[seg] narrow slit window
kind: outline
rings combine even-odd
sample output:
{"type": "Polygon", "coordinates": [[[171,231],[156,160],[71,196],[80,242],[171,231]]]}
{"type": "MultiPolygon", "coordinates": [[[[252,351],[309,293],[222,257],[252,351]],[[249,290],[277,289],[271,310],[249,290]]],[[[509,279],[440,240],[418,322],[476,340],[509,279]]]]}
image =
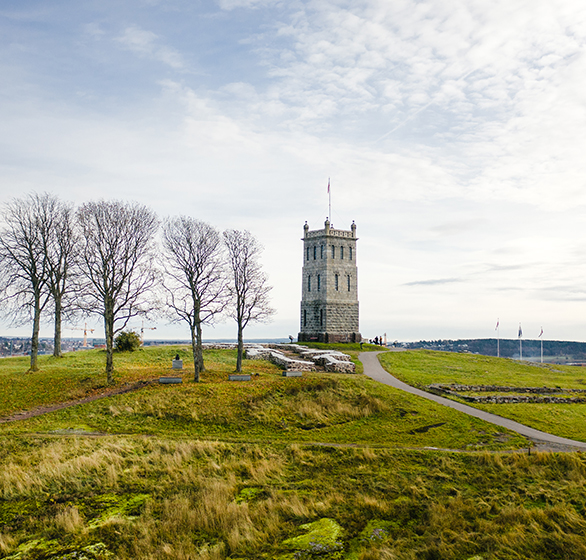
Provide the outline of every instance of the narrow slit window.
{"type": "Polygon", "coordinates": [[[321,309],[320,312],[320,326],[323,326],[323,309],[321,309]]]}
{"type": "Polygon", "coordinates": [[[342,245],[340,248],[340,259],[344,260],[344,248],[342,245]]]}
{"type": "Polygon", "coordinates": [[[324,245],[321,245],[320,248],[320,258],[323,259],[324,257],[324,245]]]}
{"type": "Polygon", "coordinates": [[[310,257],[310,249],[311,248],[307,247],[306,252],[307,253],[306,256],[306,260],[309,261],[310,257]]]}
{"type": "Polygon", "coordinates": [[[305,309],[303,313],[303,318],[304,326],[307,326],[307,312],[305,309]]]}
{"type": "Polygon", "coordinates": [[[311,292],[311,275],[309,275],[308,278],[307,286],[308,288],[308,292],[311,292]]]}
{"type": "Polygon", "coordinates": [[[317,256],[317,248],[315,245],[313,248],[313,259],[316,260],[317,256]]]}
{"type": "Polygon", "coordinates": [[[335,290],[338,291],[339,291],[339,276],[337,273],[335,276],[335,290]]]}
{"type": "Polygon", "coordinates": [[[331,247],[331,251],[332,259],[335,259],[335,247],[333,244],[331,247]]]}
{"type": "Polygon", "coordinates": [[[351,278],[349,274],[347,277],[347,287],[349,293],[351,290],[351,278]]]}
{"type": "Polygon", "coordinates": [[[321,275],[317,275],[317,291],[320,291],[321,287],[321,275]]]}
{"type": "Polygon", "coordinates": [[[352,247],[349,247],[349,260],[352,260],[353,258],[353,252],[352,247]]]}

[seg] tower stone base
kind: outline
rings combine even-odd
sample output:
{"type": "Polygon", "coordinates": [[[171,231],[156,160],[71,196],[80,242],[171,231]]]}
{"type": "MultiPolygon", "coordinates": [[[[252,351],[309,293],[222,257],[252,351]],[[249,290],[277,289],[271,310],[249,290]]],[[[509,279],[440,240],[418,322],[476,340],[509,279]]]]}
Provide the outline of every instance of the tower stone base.
{"type": "Polygon", "coordinates": [[[349,333],[343,333],[335,332],[337,333],[319,332],[300,332],[298,335],[298,342],[311,342],[334,343],[350,343],[361,342],[362,338],[360,333],[355,332],[349,333]]]}

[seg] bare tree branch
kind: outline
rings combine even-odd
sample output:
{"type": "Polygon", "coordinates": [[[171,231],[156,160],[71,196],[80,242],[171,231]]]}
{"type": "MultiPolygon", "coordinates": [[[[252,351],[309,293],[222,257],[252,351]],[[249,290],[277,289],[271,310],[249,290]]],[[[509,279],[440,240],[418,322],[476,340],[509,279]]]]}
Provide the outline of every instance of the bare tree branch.
{"type": "Polygon", "coordinates": [[[138,315],[145,315],[154,308],[153,290],[159,277],[153,263],[155,254],[154,237],[158,227],[158,220],[154,212],[141,204],[116,201],[87,202],[78,209],[77,216],[82,236],[81,273],[85,280],[84,297],[80,306],[88,312],[101,315],[104,320],[107,356],[106,371],[109,383],[113,383],[113,343],[115,334],[125,328],[131,318],[138,315]]]}
{"type": "Polygon", "coordinates": [[[262,247],[249,231],[227,230],[223,234],[224,240],[228,253],[229,267],[232,277],[229,290],[231,297],[230,315],[237,322],[238,330],[238,346],[237,371],[241,373],[242,367],[243,343],[243,331],[250,322],[262,322],[269,321],[275,310],[270,307],[269,294],[272,287],[267,284],[267,278],[260,265],[259,260],[262,247]]]}
{"type": "Polygon", "coordinates": [[[223,254],[223,247],[219,233],[209,224],[189,217],[182,216],[165,220],[163,228],[163,260],[166,273],[164,283],[167,298],[166,303],[178,319],[187,322],[190,328],[195,372],[194,381],[199,382],[200,372],[205,370],[203,358],[202,337],[202,324],[210,324],[225,309],[227,302],[226,276],[223,254]]]}
{"type": "Polygon", "coordinates": [[[25,321],[32,319],[33,325],[31,340],[31,354],[30,371],[38,371],[38,349],[41,314],[50,297],[48,286],[49,269],[45,251],[47,239],[55,224],[55,216],[52,210],[58,203],[58,198],[45,194],[30,194],[25,198],[13,200],[5,204],[2,214],[4,224],[0,234],[0,265],[2,272],[0,283],[1,293],[0,300],[6,313],[14,322],[25,321]]]}

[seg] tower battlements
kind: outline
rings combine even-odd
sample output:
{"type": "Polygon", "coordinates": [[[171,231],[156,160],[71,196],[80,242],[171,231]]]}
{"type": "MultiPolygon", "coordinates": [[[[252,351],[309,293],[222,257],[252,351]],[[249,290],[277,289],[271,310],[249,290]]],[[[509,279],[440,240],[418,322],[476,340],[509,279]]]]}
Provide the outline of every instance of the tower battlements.
{"type": "Polygon", "coordinates": [[[350,230],[339,230],[332,227],[326,218],[324,229],[310,231],[307,222],[304,227],[303,248],[302,293],[299,341],[340,342],[358,342],[362,339],[359,330],[359,314],[356,253],[356,224],[352,223],[350,230]]]}

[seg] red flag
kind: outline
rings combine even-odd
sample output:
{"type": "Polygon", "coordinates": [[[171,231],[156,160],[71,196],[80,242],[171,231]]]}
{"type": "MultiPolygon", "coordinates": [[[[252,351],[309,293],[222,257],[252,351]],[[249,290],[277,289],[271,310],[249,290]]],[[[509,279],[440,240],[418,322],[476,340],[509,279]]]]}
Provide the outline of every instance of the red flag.
{"type": "Polygon", "coordinates": [[[330,178],[328,178],[328,186],[327,191],[329,195],[330,192],[330,178]]]}

